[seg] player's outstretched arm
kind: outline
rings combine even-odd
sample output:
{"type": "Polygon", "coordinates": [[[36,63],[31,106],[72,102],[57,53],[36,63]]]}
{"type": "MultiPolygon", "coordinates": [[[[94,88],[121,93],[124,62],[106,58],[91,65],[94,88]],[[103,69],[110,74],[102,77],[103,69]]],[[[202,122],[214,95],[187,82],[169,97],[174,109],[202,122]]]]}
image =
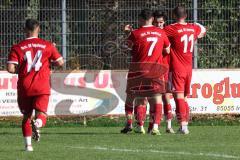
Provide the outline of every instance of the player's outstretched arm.
{"type": "Polygon", "coordinates": [[[16,64],[8,63],[7,66],[7,71],[10,73],[15,74],[17,71],[17,65],[16,64]]]}

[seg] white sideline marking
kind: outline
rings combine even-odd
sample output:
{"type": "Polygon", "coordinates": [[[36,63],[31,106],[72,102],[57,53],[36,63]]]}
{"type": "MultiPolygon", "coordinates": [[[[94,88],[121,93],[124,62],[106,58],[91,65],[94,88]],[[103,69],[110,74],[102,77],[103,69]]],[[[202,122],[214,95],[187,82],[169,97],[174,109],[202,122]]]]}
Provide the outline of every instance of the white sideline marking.
{"type": "Polygon", "coordinates": [[[199,153],[181,152],[174,152],[159,150],[148,150],[130,149],[112,148],[103,147],[97,146],[91,148],[89,147],[77,146],[79,147],[69,146],[64,146],[67,148],[79,149],[90,150],[100,150],[109,151],[126,152],[145,153],[143,152],[157,153],[174,155],[181,155],[198,156],[212,157],[216,158],[233,159],[240,159],[240,157],[238,156],[228,155],[224,154],[210,153],[199,153]]]}

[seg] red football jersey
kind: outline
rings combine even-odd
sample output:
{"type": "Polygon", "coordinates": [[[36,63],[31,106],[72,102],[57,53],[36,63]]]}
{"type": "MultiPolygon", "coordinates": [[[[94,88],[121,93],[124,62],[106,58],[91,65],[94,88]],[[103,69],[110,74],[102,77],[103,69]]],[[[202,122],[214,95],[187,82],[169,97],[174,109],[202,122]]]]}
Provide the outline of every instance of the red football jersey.
{"type": "Polygon", "coordinates": [[[51,61],[56,61],[63,57],[59,53],[56,48],[52,43],[45,40],[38,38],[32,37],[27,39],[26,39],[17,44],[12,46],[8,59],[8,63],[18,64],[18,94],[28,96],[33,96],[46,94],[50,94],[50,65],[51,61]]]}
{"type": "Polygon", "coordinates": [[[192,55],[194,47],[194,43],[197,38],[199,34],[203,32],[202,28],[199,25],[191,23],[179,24],[181,23],[175,23],[165,27],[164,29],[168,37],[171,44],[171,66],[174,70],[183,71],[188,71],[192,69],[192,55]]]}
{"type": "MultiPolygon", "coordinates": [[[[154,66],[163,64],[163,56],[162,54],[163,48],[167,48],[170,47],[170,43],[168,39],[168,38],[163,30],[157,27],[150,25],[152,26],[144,26],[131,32],[129,39],[132,43],[132,59],[131,64],[135,65],[136,66],[136,63],[139,63],[139,65],[137,68],[140,73],[142,68],[144,70],[149,69],[153,69],[151,70],[157,72],[157,68],[159,68],[159,65],[156,69],[152,68],[154,66]]],[[[136,68],[136,67],[131,66],[129,70],[134,72],[136,68]]]]}

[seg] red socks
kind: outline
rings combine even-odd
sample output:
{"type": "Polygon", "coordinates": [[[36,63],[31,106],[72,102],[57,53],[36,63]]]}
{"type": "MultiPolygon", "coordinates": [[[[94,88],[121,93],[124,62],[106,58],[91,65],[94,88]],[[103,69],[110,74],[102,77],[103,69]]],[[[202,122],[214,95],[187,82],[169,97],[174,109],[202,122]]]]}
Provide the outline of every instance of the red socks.
{"type": "Polygon", "coordinates": [[[144,123],[146,116],[146,106],[144,105],[138,105],[140,106],[135,106],[134,109],[135,118],[139,126],[143,126],[144,124],[144,123]]]}
{"type": "Polygon", "coordinates": [[[22,132],[24,137],[31,137],[32,135],[31,120],[31,118],[29,118],[26,120],[23,119],[22,124],[22,132]]]}
{"type": "Polygon", "coordinates": [[[36,124],[38,128],[44,127],[46,125],[47,117],[45,114],[38,114],[36,120],[36,124]]]}
{"type": "Polygon", "coordinates": [[[128,125],[132,125],[132,121],[134,120],[132,120],[133,110],[133,106],[131,105],[125,104],[125,112],[127,119],[127,123],[128,125]]]}
{"type": "MultiPolygon", "coordinates": [[[[31,118],[27,118],[29,119],[23,119],[22,122],[22,132],[24,137],[31,137],[32,135],[32,129],[31,122],[31,118]]],[[[44,127],[46,124],[46,115],[42,114],[39,114],[37,117],[36,122],[35,122],[37,127],[40,128],[40,127],[44,127]]]]}
{"type": "Polygon", "coordinates": [[[164,114],[166,118],[166,120],[171,120],[173,117],[172,113],[172,109],[171,104],[164,104],[164,114]]]}
{"type": "Polygon", "coordinates": [[[155,110],[154,117],[154,124],[158,124],[159,125],[161,121],[162,115],[162,104],[155,104],[154,106],[155,110]]]}
{"type": "Polygon", "coordinates": [[[187,102],[185,102],[186,112],[186,119],[188,123],[190,119],[190,110],[189,106],[187,102]]]}
{"type": "Polygon", "coordinates": [[[180,123],[182,122],[186,122],[187,120],[186,109],[185,100],[183,99],[177,99],[175,100],[176,104],[176,110],[177,118],[180,123]]]}
{"type": "Polygon", "coordinates": [[[150,130],[152,129],[154,124],[158,124],[159,125],[161,121],[162,115],[162,104],[150,104],[150,117],[149,126],[149,130],[150,130]]]}

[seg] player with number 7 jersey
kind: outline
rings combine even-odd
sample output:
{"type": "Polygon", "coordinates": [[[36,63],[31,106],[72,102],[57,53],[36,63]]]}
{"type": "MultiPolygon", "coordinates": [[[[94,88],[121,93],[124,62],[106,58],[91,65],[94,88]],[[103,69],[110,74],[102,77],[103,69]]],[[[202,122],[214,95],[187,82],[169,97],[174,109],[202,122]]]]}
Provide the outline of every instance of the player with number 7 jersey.
{"type": "Polygon", "coordinates": [[[18,74],[17,93],[18,97],[17,98],[18,105],[23,116],[22,125],[22,130],[24,138],[26,151],[33,151],[31,142],[31,138],[37,141],[41,140],[40,139],[40,133],[39,129],[45,126],[46,123],[47,111],[50,93],[50,63],[53,62],[58,66],[62,66],[64,62],[62,57],[58,51],[53,43],[49,42],[38,37],[40,29],[40,25],[38,21],[33,19],[27,19],[26,22],[25,29],[27,37],[26,39],[17,44],[12,46],[9,54],[7,68],[8,72],[18,74]],[[32,114],[35,110],[35,117],[36,118],[32,119],[32,114]]]}
{"type": "Polygon", "coordinates": [[[131,34],[129,37],[129,41],[133,44],[131,54],[132,52],[132,60],[130,64],[128,75],[128,80],[127,93],[140,94],[147,96],[148,94],[155,93],[165,93],[165,86],[161,84],[164,82],[163,76],[167,70],[167,66],[163,62],[163,58],[162,51],[166,48],[170,48],[170,44],[165,32],[161,29],[152,25],[145,25],[131,32],[131,34]],[[158,82],[159,79],[162,82],[158,82]],[[153,81],[148,81],[151,79],[153,81]]]}
{"type": "MultiPolygon", "coordinates": [[[[134,110],[135,118],[138,124],[135,130],[136,133],[144,134],[145,132],[143,126],[145,118],[146,112],[146,104],[148,101],[151,105],[150,110],[154,113],[151,118],[153,126],[151,133],[154,135],[159,135],[160,133],[158,127],[160,123],[162,112],[162,105],[161,94],[165,92],[165,85],[163,76],[167,70],[167,66],[163,62],[163,58],[162,51],[166,50],[168,54],[170,51],[170,44],[165,32],[161,29],[152,25],[154,19],[152,11],[148,9],[143,9],[139,15],[139,22],[140,28],[133,30],[130,34],[128,38],[131,51],[132,59],[129,68],[127,83],[127,87],[126,91],[127,95],[125,109],[127,117],[132,114],[131,106],[134,101],[134,110]]],[[[127,126],[124,128],[132,128],[127,126]]]]}

